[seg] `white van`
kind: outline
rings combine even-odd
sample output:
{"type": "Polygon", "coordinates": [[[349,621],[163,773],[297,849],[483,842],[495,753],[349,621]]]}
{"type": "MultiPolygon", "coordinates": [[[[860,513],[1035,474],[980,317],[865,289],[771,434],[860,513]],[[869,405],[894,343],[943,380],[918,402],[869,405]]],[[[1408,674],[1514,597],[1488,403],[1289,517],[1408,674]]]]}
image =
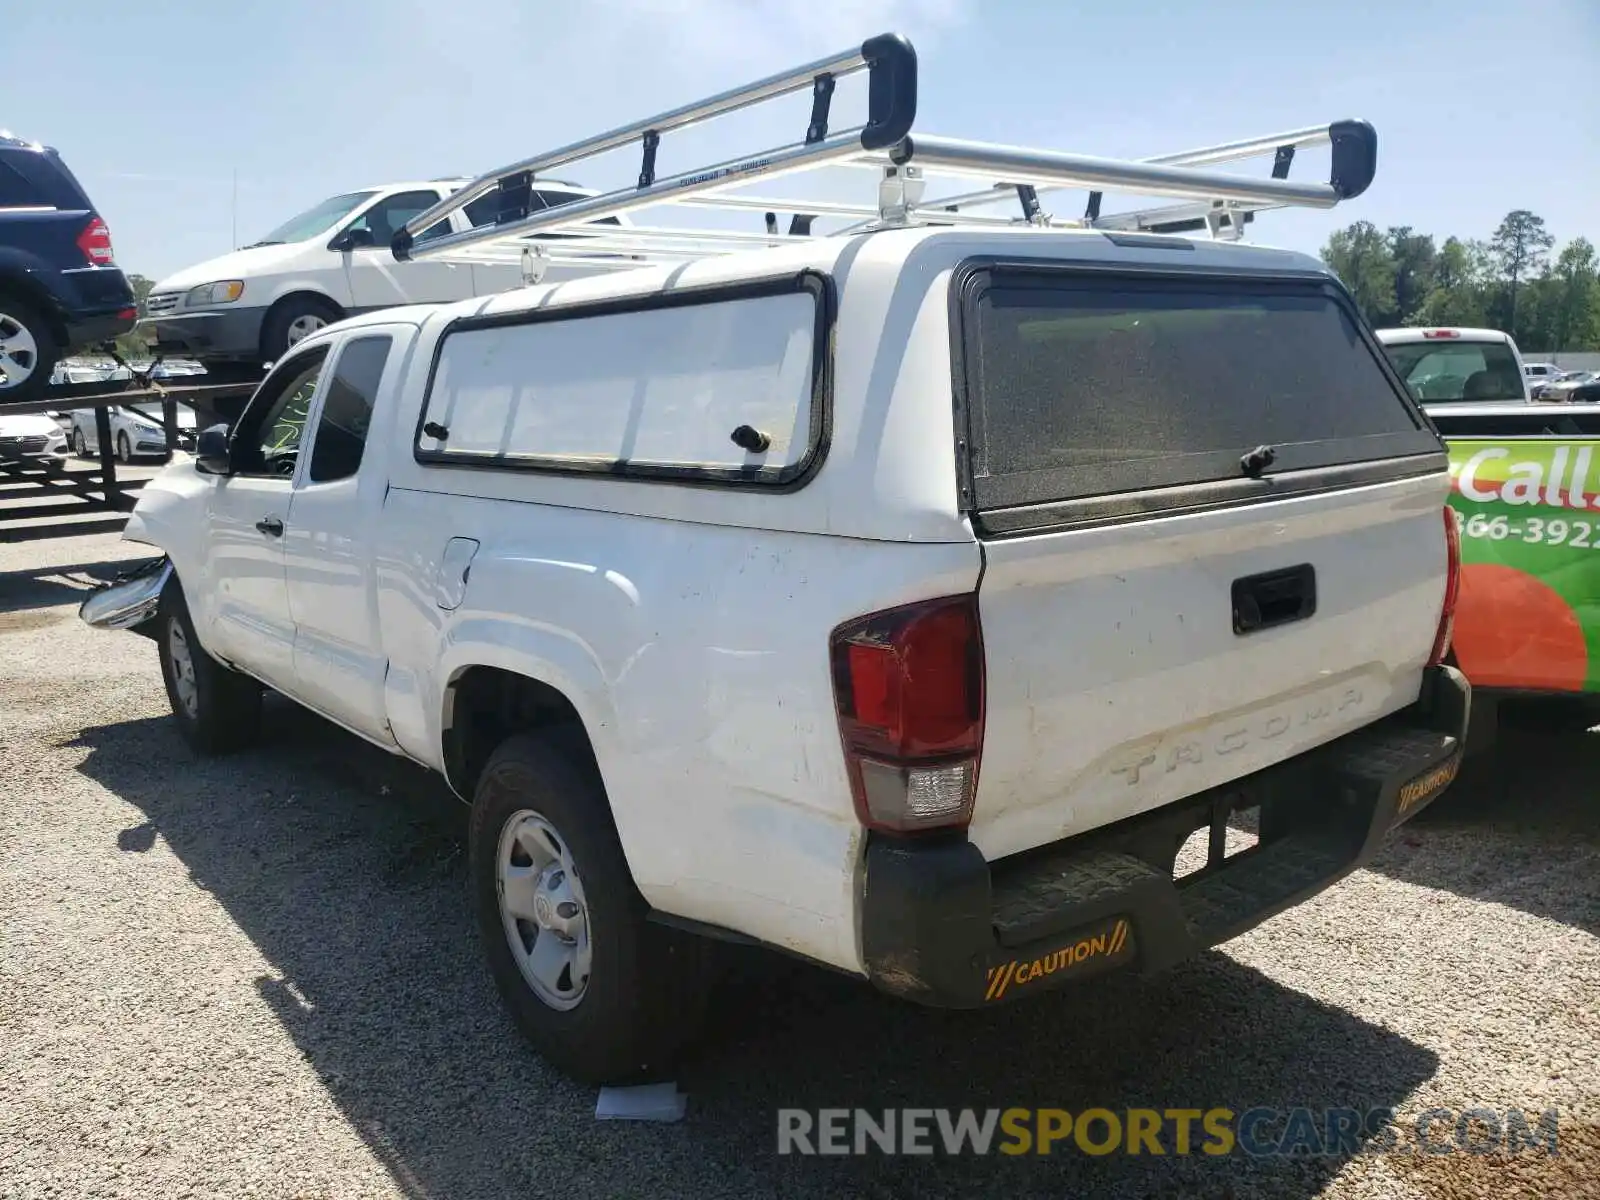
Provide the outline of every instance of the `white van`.
{"type": "Polygon", "coordinates": [[[1420,402],[1427,404],[1459,402],[1510,402],[1530,400],[1528,381],[1519,349],[1511,336],[1499,330],[1463,327],[1416,327],[1375,330],[1377,337],[1404,382],[1420,402]]]}
{"type": "MultiPolygon", "coordinates": [[[[523,286],[521,268],[514,263],[396,262],[389,249],[393,232],[463,186],[465,179],[386,184],[333,196],[278,226],[257,242],[159,280],[148,297],[141,328],[153,332],[157,352],[198,358],[208,369],[273,362],[301,338],[342,317],[411,303],[442,302],[492,294],[523,286]]],[[[491,192],[418,234],[418,242],[495,221],[499,197],[491,192]]],[[[536,210],[596,194],[591,190],[552,180],[538,180],[528,206],[536,210]]],[[[581,266],[554,266],[546,278],[553,282],[588,272],[581,266]]],[[[626,217],[611,216],[603,223],[624,225],[626,217]]]]}

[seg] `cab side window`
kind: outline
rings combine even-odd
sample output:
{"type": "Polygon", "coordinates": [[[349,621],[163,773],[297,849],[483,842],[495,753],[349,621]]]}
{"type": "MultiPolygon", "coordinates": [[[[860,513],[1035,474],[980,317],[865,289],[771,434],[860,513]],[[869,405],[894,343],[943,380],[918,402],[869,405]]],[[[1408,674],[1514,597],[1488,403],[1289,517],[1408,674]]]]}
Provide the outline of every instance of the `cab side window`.
{"type": "Polygon", "coordinates": [[[284,361],[262,384],[234,431],[231,441],[235,474],[288,478],[294,474],[312,400],[315,395],[327,352],[324,346],[284,361]]]}
{"type": "Polygon", "coordinates": [[[342,349],[329,382],[316,431],[308,477],[311,483],[330,482],[354,476],[359,470],[379,384],[392,346],[392,338],[388,336],[369,336],[351,339],[342,349]]]}

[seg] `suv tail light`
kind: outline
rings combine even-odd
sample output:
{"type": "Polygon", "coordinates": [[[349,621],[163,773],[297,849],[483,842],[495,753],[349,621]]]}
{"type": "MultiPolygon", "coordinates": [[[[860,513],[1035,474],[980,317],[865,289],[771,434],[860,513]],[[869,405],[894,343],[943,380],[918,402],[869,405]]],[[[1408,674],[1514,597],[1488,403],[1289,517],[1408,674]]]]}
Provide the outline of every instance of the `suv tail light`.
{"type": "Polygon", "coordinates": [[[1453,622],[1459,594],[1461,573],[1460,537],[1455,510],[1447,504],[1443,512],[1447,550],[1447,577],[1444,601],[1433,650],[1429,661],[1431,666],[1441,664],[1449,652],[1453,630],[1453,622]]]}
{"type": "Polygon", "coordinates": [[[76,244],[89,263],[98,266],[111,266],[114,262],[112,243],[109,228],[99,216],[93,216],[76,238],[76,244]]]}
{"type": "Polygon", "coordinates": [[[978,778],[984,724],[984,662],[976,595],[965,595],[921,602],[878,612],[841,625],[829,639],[835,698],[855,807],[864,827],[900,832],[964,827],[971,819],[978,778]]]}

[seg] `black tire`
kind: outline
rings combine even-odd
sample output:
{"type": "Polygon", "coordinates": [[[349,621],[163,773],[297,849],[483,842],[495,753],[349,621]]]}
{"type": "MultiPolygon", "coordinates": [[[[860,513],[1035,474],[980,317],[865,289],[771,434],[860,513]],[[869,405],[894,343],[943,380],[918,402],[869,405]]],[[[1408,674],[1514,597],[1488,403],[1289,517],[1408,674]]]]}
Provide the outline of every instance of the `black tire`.
{"type": "Polygon", "coordinates": [[[290,347],[291,329],[305,318],[320,318],[324,324],[340,320],[344,314],[334,303],[313,295],[301,294],[290,296],[275,306],[269,313],[263,325],[261,339],[261,354],[264,362],[277,362],[290,347]]]}
{"type": "Polygon", "coordinates": [[[25,402],[38,398],[49,385],[51,376],[61,356],[61,348],[50,325],[36,307],[21,299],[6,293],[0,293],[0,342],[17,337],[19,330],[32,344],[32,350],[25,353],[18,351],[16,361],[19,368],[26,366],[29,373],[20,382],[12,382],[11,375],[6,375],[4,363],[0,364],[0,404],[25,402]]]}
{"type": "Polygon", "coordinates": [[[708,941],[646,921],[647,906],[632,881],[597,770],[580,738],[545,733],[516,735],[499,745],[481,774],[474,794],[469,836],[469,877],[473,905],[494,982],[521,1032],[545,1060],[576,1081],[604,1085],[637,1081],[668,1070],[702,1024],[713,981],[714,948],[708,941]],[[581,886],[592,961],[587,984],[575,1006],[564,1010],[544,1002],[521,973],[502,919],[497,866],[501,836],[513,816],[525,809],[541,815],[565,842],[581,886]]]}
{"type": "Polygon", "coordinates": [[[87,443],[81,428],[73,430],[73,447],[75,455],[80,458],[87,458],[88,454],[87,443]]]}
{"type": "Polygon", "coordinates": [[[261,685],[253,679],[232,670],[208,655],[197,638],[180,584],[174,575],[163,592],[155,632],[164,684],[181,737],[195,754],[208,757],[231,753],[250,745],[259,734],[262,697],[261,685]],[[173,629],[178,629],[188,649],[193,678],[195,701],[192,710],[180,691],[180,669],[175,663],[173,629]]]}
{"type": "Polygon", "coordinates": [[[133,457],[131,446],[125,431],[119,431],[116,437],[116,456],[119,462],[131,465],[133,457]]]}

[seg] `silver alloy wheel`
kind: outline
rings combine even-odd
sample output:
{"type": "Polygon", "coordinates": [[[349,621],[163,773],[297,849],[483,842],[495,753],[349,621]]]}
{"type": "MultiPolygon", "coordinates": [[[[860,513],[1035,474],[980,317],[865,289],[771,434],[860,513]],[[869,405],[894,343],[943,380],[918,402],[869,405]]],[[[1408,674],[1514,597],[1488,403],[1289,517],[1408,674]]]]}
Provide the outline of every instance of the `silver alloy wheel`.
{"type": "Polygon", "coordinates": [[[299,341],[325,327],[329,323],[321,314],[309,313],[301,316],[290,322],[287,328],[287,345],[292,346],[299,341]]]}
{"type": "Polygon", "coordinates": [[[176,616],[168,620],[168,650],[178,700],[191,720],[198,719],[199,711],[199,700],[193,655],[181,623],[176,616]]]}
{"type": "Polygon", "coordinates": [[[128,437],[125,432],[119,432],[117,436],[117,458],[125,464],[132,464],[132,452],[128,437]]]}
{"type": "Polygon", "coordinates": [[[74,446],[74,450],[77,456],[82,457],[88,457],[88,451],[85,437],[81,429],[76,429],[73,434],[74,446]]]}
{"type": "Polygon", "coordinates": [[[4,311],[0,311],[0,377],[0,391],[20,387],[32,376],[38,365],[39,355],[37,342],[28,327],[4,311]]]}
{"type": "Polygon", "coordinates": [[[502,827],[496,857],[496,883],[503,928],[521,974],[540,1001],[555,1010],[570,1011],[582,1001],[588,986],[592,958],[589,917],[581,881],[565,839],[545,817],[525,808],[512,814],[502,827]]]}

